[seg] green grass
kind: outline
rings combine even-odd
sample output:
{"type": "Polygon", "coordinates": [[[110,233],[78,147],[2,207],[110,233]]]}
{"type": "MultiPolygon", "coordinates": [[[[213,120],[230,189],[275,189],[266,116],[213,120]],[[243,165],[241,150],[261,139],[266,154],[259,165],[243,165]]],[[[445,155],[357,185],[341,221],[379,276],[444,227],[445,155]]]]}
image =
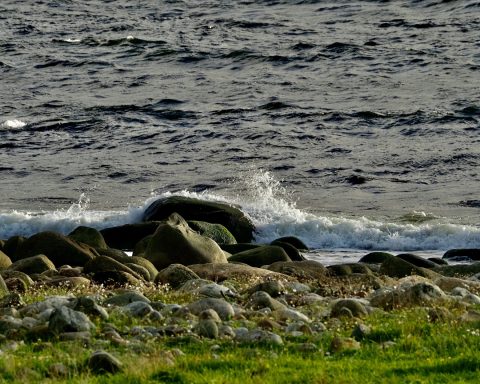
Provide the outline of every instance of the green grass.
{"type": "MultiPolygon", "coordinates": [[[[384,313],[379,311],[364,319],[363,323],[371,327],[372,331],[361,343],[361,350],[340,354],[330,353],[329,347],[334,335],[350,336],[355,324],[355,320],[345,320],[321,334],[303,336],[296,338],[282,335],[284,346],[238,344],[231,340],[202,340],[188,335],[180,337],[161,337],[140,341],[127,337],[129,344],[117,346],[101,338],[102,323],[98,322],[98,332],[87,346],[78,341],[66,342],[53,339],[27,341],[19,340],[3,340],[0,344],[0,383],[54,383],[58,382],[81,383],[302,383],[477,383],[480,372],[480,323],[460,323],[461,308],[449,308],[453,315],[450,321],[430,322],[426,310],[419,308],[384,313]],[[95,375],[88,370],[86,363],[91,352],[102,348],[116,356],[123,364],[123,372],[113,375],[95,375]],[[52,376],[52,365],[62,363],[69,373],[64,377],[52,376]],[[301,343],[312,343],[318,348],[314,351],[301,351],[301,343]],[[177,349],[184,353],[180,356],[174,356],[177,349]]],[[[147,320],[134,320],[113,316],[108,322],[119,329],[127,329],[136,323],[147,325],[147,320]]],[[[174,292],[155,292],[156,298],[168,302],[180,302],[174,292]]],[[[61,293],[48,291],[40,293],[36,298],[61,293]]],[[[30,302],[35,299],[33,295],[25,298],[30,302]]]]}

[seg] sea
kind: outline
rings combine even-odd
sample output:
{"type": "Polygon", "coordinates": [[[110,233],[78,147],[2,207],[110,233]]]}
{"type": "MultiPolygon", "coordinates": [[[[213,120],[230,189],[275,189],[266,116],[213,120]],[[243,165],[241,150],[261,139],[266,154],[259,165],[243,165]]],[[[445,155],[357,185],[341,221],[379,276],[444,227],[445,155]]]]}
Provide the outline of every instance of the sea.
{"type": "Polygon", "coordinates": [[[143,0],[1,0],[0,5],[0,240],[15,235],[29,236],[44,229],[67,233],[80,225],[102,228],[140,221],[145,208],[156,198],[179,195],[238,204],[257,226],[256,242],[265,244],[281,236],[299,236],[311,249],[307,257],[329,264],[355,261],[372,250],[440,256],[450,248],[480,248],[480,0],[344,0],[166,1],[143,0]]]}

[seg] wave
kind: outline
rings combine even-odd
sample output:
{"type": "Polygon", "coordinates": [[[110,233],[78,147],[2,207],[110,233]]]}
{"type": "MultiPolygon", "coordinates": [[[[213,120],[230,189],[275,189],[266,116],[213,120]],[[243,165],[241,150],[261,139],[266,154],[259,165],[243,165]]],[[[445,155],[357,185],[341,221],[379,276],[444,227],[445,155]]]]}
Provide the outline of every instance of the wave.
{"type": "Polygon", "coordinates": [[[7,120],[4,122],[0,124],[0,128],[11,129],[19,129],[23,128],[26,124],[26,123],[20,120],[16,119],[11,119],[13,120],[7,120]]]}
{"type": "Polygon", "coordinates": [[[282,183],[274,178],[271,173],[261,170],[250,170],[231,182],[233,188],[219,193],[212,192],[206,187],[197,192],[185,190],[172,192],[153,193],[142,206],[128,207],[123,211],[90,211],[88,197],[82,194],[78,202],[67,209],[47,212],[25,212],[15,211],[7,213],[0,213],[0,238],[7,238],[14,235],[28,236],[42,230],[52,230],[67,234],[80,224],[100,229],[130,223],[140,222],[145,209],[157,198],[178,195],[212,201],[219,201],[238,206],[249,216],[256,226],[257,230],[255,239],[257,243],[268,243],[281,236],[296,236],[303,240],[311,249],[324,250],[347,249],[367,250],[406,251],[446,250],[454,248],[480,248],[480,227],[476,225],[463,225],[446,222],[446,219],[422,212],[413,212],[391,221],[384,221],[363,217],[354,218],[316,214],[297,208],[291,192],[282,187],[282,183]]]}

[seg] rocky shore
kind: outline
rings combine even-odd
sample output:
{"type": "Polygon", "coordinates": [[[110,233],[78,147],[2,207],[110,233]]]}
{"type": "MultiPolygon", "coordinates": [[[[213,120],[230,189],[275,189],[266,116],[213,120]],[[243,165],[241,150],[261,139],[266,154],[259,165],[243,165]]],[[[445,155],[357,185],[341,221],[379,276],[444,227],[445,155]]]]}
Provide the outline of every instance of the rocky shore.
{"type": "MultiPolygon", "coordinates": [[[[231,341],[232,345],[242,344],[283,346],[286,342],[295,344],[299,351],[319,351],[319,345],[304,339],[329,332],[333,335],[327,353],[338,353],[359,350],[375,331],[363,323],[373,314],[417,307],[423,308],[432,321],[480,322],[480,312],[474,308],[480,303],[480,264],[480,250],[451,250],[441,259],[426,260],[413,254],[394,255],[382,252],[368,253],[358,263],[329,266],[303,258],[302,253],[307,247],[297,238],[283,237],[267,245],[251,244],[255,229],[251,222],[235,207],[192,199],[173,197],[155,202],[146,212],[144,222],[98,231],[92,228],[79,227],[67,236],[52,232],[41,232],[29,238],[16,236],[0,241],[0,350],[14,349],[21,343],[63,341],[79,341],[93,350],[85,364],[85,369],[93,373],[113,373],[121,371],[124,363],[107,351],[109,344],[137,350],[149,340],[183,337],[199,342],[216,340],[231,341]],[[345,321],[353,325],[349,336],[335,335],[335,329],[345,321]],[[472,262],[467,264],[448,265],[448,258],[468,257],[472,262]],[[40,300],[35,293],[44,292],[40,300]],[[129,257],[125,250],[133,252],[129,257]]],[[[175,348],[165,350],[164,361],[172,366],[183,351],[175,348]]],[[[57,377],[69,376],[68,367],[52,363],[50,375],[57,377]]],[[[382,339],[377,342],[386,347],[395,340],[382,339]]]]}

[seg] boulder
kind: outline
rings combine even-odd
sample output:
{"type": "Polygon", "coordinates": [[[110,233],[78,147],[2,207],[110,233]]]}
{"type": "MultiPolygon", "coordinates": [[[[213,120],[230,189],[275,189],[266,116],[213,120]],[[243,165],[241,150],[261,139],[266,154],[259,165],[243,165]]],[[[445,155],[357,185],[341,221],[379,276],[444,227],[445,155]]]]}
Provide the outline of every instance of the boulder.
{"type": "Polygon", "coordinates": [[[236,244],[237,242],[235,238],[226,227],[220,224],[204,222],[204,221],[189,220],[187,222],[190,227],[197,232],[202,235],[210,238],[219,244],[236,244]]]}
{"type": "Polygon", "coordinates": [[[15,260],[18,260],[41,254],[45,255],[53,262],[55,266],[59,267],[66,264],[76,266],[82,266],[89,261],[95,258],[95,254],[93,252],[82,247],[72,239],[57,233],[48,231],[36,234],[21,243],[17,250],[15,260]]]}
{"type": "Polygon", "coordinates": [[[415,275],[432,278],[438,277],[438,274],[428,269],[416,266],[400,258],[396,257],[392,257],[387,259],[382,263],[380,268],[379,273],[391,277],[396,278],[400,278],[412,275],[415,275]]]}
{"type": "Polygon", "coordinates": [[[304,256],[302,255],[298,249],[289,243],[280,241],[281,240],[276,240],[270,243],[271,246],[278,246],[282,248],[287,254],[292,261],[299,261],[306,260],[304,256]]]}
{"type": "Polygon", "coordinates": [[[158,273],[158,269],[148,260],[143,257],[133,256],[129,258],[129,262],[132,263],[136,264],[146,269],[149,273],[149,280],[147,281],[154,281],[154,280],[158,273]]]}
{"type": "Polygon", "coordinates": [[[250,250],[261,247],[262,245],[255,244],[249,243],[238,243],[236,244],[219,244],[222,249],[232,255],[238,253],[248,250],[250,250]]]}
{"type": "Polygon", "coordinates": [[[138,286],[142,284],[142,280],[136,277],[138,274],[133,275],[127,272],[119,270],[111,270],[107,271],[102,271],[93,273],[92,280],[98,284],[102,284],[108,286],[122,286],[126,285],[131,286],[138,286]]]}
{"type": "Polygon", "coordinates": [[[474,275],[480,272],[480,262],[476,262],[471,264],[465,264],[449,265],[437,266],[432,270],[444,276],[450,276],[457,277],[455,276],[465,277],[469,277],[474,275]]]}
{"type": "Polygon", "coordinates": [[[470,258],[470,259],[475,261],[480,260],[480,249],[476,248],[471,248],[473,249],[452,249],[447,251],[443,256],[444,259],[461,258],[470,258]]]}
{"type": "Polygon", "coordinates": [[[101,233],[96,229],[84,226],[79,226],[72,231],[68,236],[70,238],[78,242],[86,244],[96,249],[106,249],[107,245],[101,233]]]}
{"type": "Polygon", "coordinates": [[[141,280],[143,276],[141,276],[124,264],[114,259],[107,256],[99,256],[85,264],[83,272],[86,274],[95,274],[101,272],[116,271],[120,271],[125,272],[130,274],[136,278],[141,280]]]}
{"type": "Polygon", "coordinates": [[[195,279],[199,279],[199,276],[186,266],[179,264],[171,264],[166,268],[160,271],[157,275],[155,279],[155,284],[168,284],[174,289],[178,288],[184,284],[189,280],[195,279]]]}
{"type": "Polygon", "coordinates": [[[107,306],[124,306],[133,302],[141,301],[146,303],[150,303],[151,301],[141,293],[133,290],[129,290],[117,294],[105,300],[103,304],[107,306]]]}
{"type": "Polygon", "coordinates": [[[7,285],[6,285],[4,280],[2,276],[0,274],[0,298],[1,298],[9,294],[9,291],[7,285]]]}
{"type": "Polygon", "coordinates": [[[376,264],[380,264],[382,263],[387,259],[388,259],[395,256],[394,255],[386,252],[371,252],[364,256],[358,261],[361,263],[376,264]]]}
{"type": "Polygon", "coordinates": [[[328,274],[327,269],[320,263],[316,261],[310,260],[303,261],[277,262],[268,266],[268,270],[280,273],[294,277],[298,279],[309,280],[315,280],[320,279],[324,277],[328,274]]]}
{"type": "Polygon", "coordinates": [[[444,259],[443,259],[436,257],[431,257],[427,259],[438,265],[449,265],[449,263],[444,259]]]}
{"type": "Polygon", "coordinates": [[[135,256],[144,254],[147,247],[152,237],[153,237],[153,232],[152,234],[145,237],[135,244],[132,255],[135,256]]]}
{"type": "Polygon", "coordinates": [[[255,310],[265,308],[269,308],[273,311],[286,309],[285,305],[279,301],[271,297],[267,292],[261,291],[257,291],[252,294],[248,300],[246,306],[255,310]]]}
{"type": "Polygon", "coordinates": [[[224,253],[218,245],[211,239],[200,235],[191,229],[183,218],[177,214],[172,214],[166,222],[159,225],[148,245],[145,254],[145,258],[151,261],[156,268],[163,269],[174,263],[186,265],[202,263],[226,263],[227,261],[224,253]]]}
{"type": "Polygon", "coordinates": [[[123,370],[122,363],[116,358],[112,355],[105,351],[95,351],[90,357],[88,361],[87,365],[91,372],[95,374],[114,374],[123,370]]]}
{"type": "Polygon", "coordinates": [[[48,327],[51,332],[55,334],[59,334],[65,332],[77,332],[90,331],[96,328],[95,327],[88,317],[88,316],[81,312],[72,309],[65,306],[61,306],[61,307],[54,309],[49,319],[48,327]]]}
{"type": "Polygon", "coordinates": [[[8,269],[11,270],[23,272],[28,275],[35,274],[39,274],[51,270],[56,270],[55,265],[49,260],[47,256],[43,255],[38,255],[36,256],[28,257],[24,259],[18,260],[12,264],[10,266],[8,269]]]}
{"type": "Polygon", "coordinates": [[[209,280],[219,282],[229,279],[245,280],[245,279],[269,277],[276,279],[289,280],[288,276],[264,269],[252,267],[246,265],[230,263],[226,264],[214,264],[210,263],[208,264],[203,264],[189,265],[190,269],[197,274],[200,278],[209,280]]]}
{"type": "Polygon", "coordinates": [[[123,263],[127,262],[130,260],[130,256],[128,256],[128,254],[121,250],[113,248],[106,248],[102,249],[98,249],[97,251],[99,256],[107,256],[116,260],[123,263]]]}
{"type": "Polygon", "coordinates": [[[369,314],[364,304],[360,300],[354,299],[340,299],[334,303],[331,312],[331,317],[341,317],[342,311],[343,308],[347,308],[351,313],[355,317],[363,318],[369,314]]]}
{"type": "Polygon", "coordinates": [[[11,259],[3,252],[0,249],[0,270],[3,270],[9,267],[12,263],[11,259]]]}
{"type": "Polygon", "coordinates": [[[116,249],[133,250],[138,242],[147,236],[153,234],[161,222],[144,222],[146,223],[130,224],[107,228],[100,231],[108,246],[116,249]]]}
{"type": "Polygon", "coordinates": [[[308,247],[303,241],[296,237],[292,236],[286,236],[284,237],[278,238],[274,240],[271,244],[274,245],[273,243],[279,242],[283,243],[287,243],[291,245],[297,249],[303,251],[308,251],[308,247]]]}
{"type": "Polygon", "coordinates": [[[15,256],[18,248],[26,239],[25,237],[19,236],[12,236],[6,241],[2,250],[2,251],[12,259],[12,261],[16,260],[15,256]]]}
{"type": "Polygon", "coordinates": [[[204,298],[197,301],[191,303],[186,306],[194,315],[199,315],[204,311],[209,309],[213,309],[219,316],[223,320],[227,320],[234,316],[235,312],[231,304],[226,301],[222,299],[214,298],[204,298]]]}
{"type": "Polygon", "coordinates": [[[242,242],[249,242],[253,239],[253,235],[255,228],[252,222],[245,215],[241,210],[231,205],[223,203],[207,201],[203,201],[198,199],[179,196],[172,196],[170,197],[162,198],[155,201],[145,210],[143,221],[164,220],[168,218],[172,213],[176,212],[187,220],[196,220],[211,223],[221,224],[231,232],[237,241],[242,242]]]}
{"type": "Polygon", "coordinates": [[[429,260],[423,258],[414,254],[406,253],[402,254],[395,256],[414,265],[418,267],[427,268],[431,269],[437,266],[438,265],[429,260]]]}
{"type": "Polygon", "coordinates": [[[338,276],[348,276],[354,274],[359,274],[372,275],[372,271],[367,264],[360,263],[347,263],[343,264],[333,265],[326,267],[333,275],[338,276]]]}
{"type": "Polygon", "coordinates": [[[263,247],[256,248],[238,253],[231,256],[228,259],[229,262],[240,262],[255,267],[261,267],[265,265],[269,265],[275,262],[282,261],[291,261],[291,260],[285,251],[281,247],[277,246],[261,246],[263,247]]]}
{"type": "Polygon", "coordinates": [[[144,267],[138,264],[132,263],[124,263],[124,265],[131,269],[133,271],[137,273],[144,281],[148,282],[153,281],[151,278],[150,272],[144,267]]]}

